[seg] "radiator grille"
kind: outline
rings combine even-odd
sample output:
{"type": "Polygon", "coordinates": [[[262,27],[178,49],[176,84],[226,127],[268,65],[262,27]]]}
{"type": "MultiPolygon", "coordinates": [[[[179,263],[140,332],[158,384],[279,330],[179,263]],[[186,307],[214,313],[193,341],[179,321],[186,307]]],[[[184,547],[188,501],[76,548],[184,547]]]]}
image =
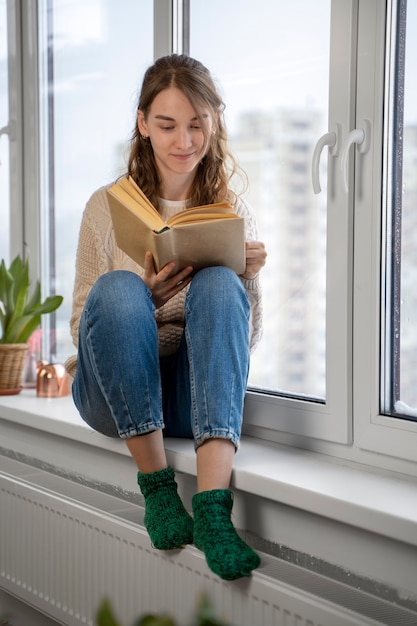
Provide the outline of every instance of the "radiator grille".
{"type": "Polygon", "coordinates": [[[264,555],[262,567],[249,578],[229,583],[223,582],[208,569],[203,555],[192,546],[179,551],[163,552],[152,549],[146,532],[140,524],[130,521],[126,503],[120,503],[120,511],[109,513],[103,506],[103,493],[94,503],[94,493],[91,489],[82,501],[14,476],[0,473],[0,587],[62,624],[69,626],[83,624],[93,626],[97,608],[105,596],[109,598],[121,623],[130,626],[140,614],[169,612],[181,626],[191,625],[198,597],[203,592],[207,594],[218,615],[234,626],[356,626],[378,624],[412,625],[417,623],[416,614],[371,597],[275,558],[264,555]]]}

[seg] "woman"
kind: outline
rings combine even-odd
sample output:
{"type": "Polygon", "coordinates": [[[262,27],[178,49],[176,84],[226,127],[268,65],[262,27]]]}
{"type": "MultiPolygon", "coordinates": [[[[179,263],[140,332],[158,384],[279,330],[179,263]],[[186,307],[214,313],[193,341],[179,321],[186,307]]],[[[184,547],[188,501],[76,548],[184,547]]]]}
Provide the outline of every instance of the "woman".
{"type": "Polygon", "coordinates": [[[115,242],[105,187],[96,191],[88,202],[82,220],[78,245],[71,331],[79,355],[68,362],[69,372],[74,374],[73,397],[80,414],[91,427],[107,436],[123,438],[138,468],[138,483],[145,500],[145,524],[155,549],[175,549],[192,542],[204,552],[210,569],[227,581],[247,575],[260,564],[259,556],[239,538],[231,522],[232,494],[229,489],[234,455],[239,443],[250,352],[259,339],[261,328],[261,300],[258,274],[267,257],[262,243],[257,241],[254,220],[243,201],[230,191],[227,164],[230,159],[222,115],[223,105],[209,72],[201,63],[184,55],[172,55],[160,59],[145,73],[127,170],[165,219],[184,208],[224,200],[232,201],[235,212],[245,218],[246,238],[246,270],[240,277],[225,267],[206,268],[194,274],[191,266],[179,270],[170,262],[156,274],[151,253],[147,253],[141,268],[120,250],[115,242]],[[174,473],[167,463],[162,436],[193,437],[196,447],[198,492],[193,498],[193,518],[185,509],[178,494],[174,473]]]}

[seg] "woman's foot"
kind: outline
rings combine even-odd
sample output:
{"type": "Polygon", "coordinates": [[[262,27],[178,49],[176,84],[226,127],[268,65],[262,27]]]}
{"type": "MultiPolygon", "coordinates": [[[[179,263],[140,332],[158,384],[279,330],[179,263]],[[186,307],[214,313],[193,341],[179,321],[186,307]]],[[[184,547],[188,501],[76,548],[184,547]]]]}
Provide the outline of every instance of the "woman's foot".
{"type": "Polygon", "coordinates": [[[260,557],[238,535],[231,521],[231,514],[233,503],[233,496],[231,491],[226,489],[203,491],[195,495],[192,502],[194,515],[194,544],[205,553],[207,562],[211,570],[223,579],[228,580],[234,580],[244,576],[248,576],[252,571],[260,565],[260,557]]]}
{"type": "Polygon", "coordinates": [[[192,518],[185,509],[177,491],[177,484],[175,480],[175,474],[172,468],[168,467],[159,471],[148,474],[138,473],[138,483],[145,500],[145,514],[144,521],[153,546],[158,549],[167,550],[179,548],[189,543],[193,543],[193,522],[192,518]]]}

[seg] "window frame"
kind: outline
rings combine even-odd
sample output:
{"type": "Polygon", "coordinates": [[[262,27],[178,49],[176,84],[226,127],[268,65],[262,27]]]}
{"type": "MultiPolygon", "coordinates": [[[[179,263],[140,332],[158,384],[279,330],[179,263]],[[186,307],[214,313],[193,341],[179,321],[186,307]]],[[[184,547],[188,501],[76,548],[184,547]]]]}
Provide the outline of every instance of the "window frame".
{"type": "MultiPolygon", "coordinates": [[[[281,397],[256,391],[248,391],[245,407],[245,424],[249,427],[246,431],[268,439],[274,429],[297,437],[317,439],[344,444],[352,444],[352,306],[351,302],[353,262],[353,194],[345,194],[341,188],[340,169],[340,154],[323,154],[322,158],[328,157],[327,224],[326,317],[326,399],[324,403],[293,397],[281,397]]],[[[358,0],[332,0],[331,19],[329,110],[328,130],[335,131],[338,127],[343,140],[354,124],[356,73],[356,53],[358,0]]]]}
{"type": "Polygon", "coordinates": [[[356,166],[356,175],[370,180],[370,184],[363,187],[363,193],[356,192],[355,205],[355,272],[354,295],[355,310],[354,349],[354,415],[355,443],[360,449],[372,451],[405,460],[415,461],[417,445],[417,422],[381,414],[380,407],[380,386],[381,332],[380,307],[381,297],[381,259],[384,255],[382,243],[387,231],[381,208],[381,196],[383,203],[391,202],[382,176],[389,176],[389,164],[388,141],[384,146],[384,135],[390,136],[390,105],[388,92],[394,78],[392,73],[384,77],[384,65],[390,66],[395,43],[396,2],[390,1],[387,8],[386,33],[384,15],[379,0],[369,0],[360,7],[360,53],[363,63],[358,69],[359,96],[357,103],[357,123],[364,119],[373,119],[373,159],[363,163],[363,172],[356,166]],[[384,79],[387,83],[384,100],[378,97],[378,93],[384,93],[384,79]],[[373,75],[375,84],[371,94],[371,82],[368,78],[373,75]],[[375,67],[379,67],[379,71],[375,72],[375,67]]]}
{"type": "Polygon", "coordinates": [[[10,258],[22,253],[24,237],[23,228],[23,191],[20,182],[23,177],[22,157],[23,133],[22,88],[23,84],[22,75],[22,58],[21,5],[7,0],[7,25],[8,47],[8,79],[9,119],[8,123],[9,129],[9,162],[14,166],[9,168],[10,182],[10,220],[9,224],[10,258]]]}

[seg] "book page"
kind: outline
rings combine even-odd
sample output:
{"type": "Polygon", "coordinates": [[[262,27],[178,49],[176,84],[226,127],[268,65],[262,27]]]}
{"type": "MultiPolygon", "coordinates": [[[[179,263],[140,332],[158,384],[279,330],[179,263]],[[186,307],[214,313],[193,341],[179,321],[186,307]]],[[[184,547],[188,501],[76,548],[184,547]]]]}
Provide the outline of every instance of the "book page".
{"type": "Polygon", "coordinates": [[[131,176],[127,178],[121,179],[118,184],[124,188],[141,206],[148,207],[152,211],[158,213],[157,209],[156,209],[131,176]]]}
{"type": "Polygon", "coordinates": [[[191,207],[171,217],[167,221],[167,225],[172,226],[182,223],[192,223],[196,221],[200,221],[202,219],[208,220],[217,219],[221,219],[229,217],[238,217],[233,211],[233,207],[227,202],[222,202],[209,205],[204,205],[197,207],[191,207]]]}
{"type": "Polygon", "coordinates": [[[125,186],[121,186],[119,180],[119,184],[114,185],[108,189],[108,193],[112,196],[116,198],[119,202],[141,218],[151,229],[156,231],[162,228],[164,224],[164,222],[157,210],[149,203],[144,203],[139,196],[135,198],[132,193],[128,192],[125,188],[125,186]]]}

